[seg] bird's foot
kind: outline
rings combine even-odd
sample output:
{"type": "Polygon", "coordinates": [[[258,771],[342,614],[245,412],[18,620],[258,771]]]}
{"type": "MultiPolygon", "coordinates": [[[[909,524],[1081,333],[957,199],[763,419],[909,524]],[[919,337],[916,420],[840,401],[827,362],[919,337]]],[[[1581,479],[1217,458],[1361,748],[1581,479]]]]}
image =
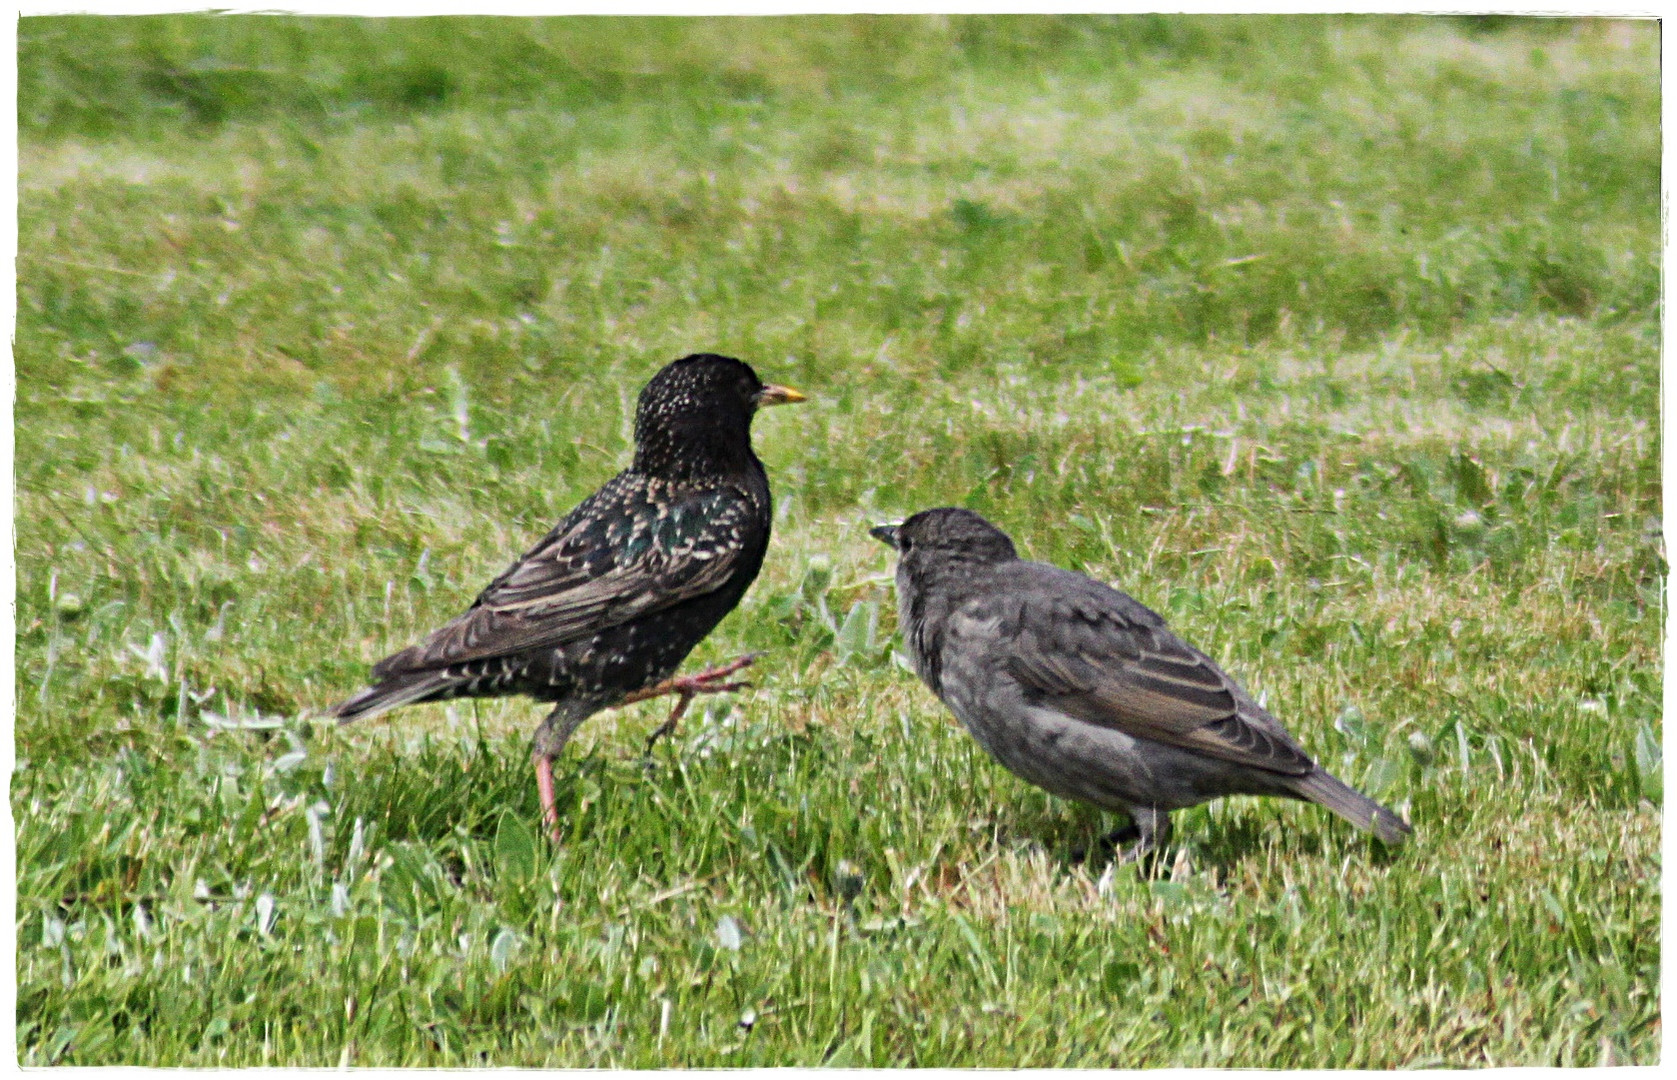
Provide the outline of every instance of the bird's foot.
{"type": "Polygon", "coordinates": [[[1141,830],[1135,823],[1131,822],[1103,836],[1100,842],[1102,846],[1110,850],[1116,850],[1120,845],[1141,839],[1141,830]]]}
{"type": "Polygon", "coordinates": [[[691,675],[673,677],[646,689],[634,693],[625,698],[625,704],[668,694],[676,694],[678,699],[669,716],[648,738],[646,748],[648,754],[660,739],[672,733],[693,698],[700,694],[730,692],[751,687],[748,681],[724,681],[729,676],[753,664],[761,654],[751,653],[725,664],[691,675]]]}
{"type": "Polygon", "coordinates": [[[1115,851],[1115,862],[1121,866],[1139,862],[1144,870],[1153,871],[1160,865],[1160,857],[1172,831],[1167,812],[1149,807],[1131,807],[1131,822],[1104,837],[1102,841],[1103,847],[1115,851]],[[1130,846],[1117,850],[1123,844],[1130,846]]]}
{"type": "Polygon", "coordinates": [[[1140,835],[1139,830],[1131,823],[1096,839],[1090,848],[1078,843],[1068,849],[1068,859],[1073,864],[1085,864],[1090,858],[1098,855],[1102,861],[1112,858],[1122,844],[1138,839],[1140,835]]]}
{"type": "Polygon", "coordinates": [[[1115,860],[1118,865],[1128,865],[1134,863],[1146,864],[1159,854],[1158,846],[1149,838],[1145,838],[1138,841],[1117,854],[1115,860]]]}
{"type": "Polygon", "coordinates": [[[673,693],[688,698],[703,693],[727,692],[745,688],[751,684],[744,682],[718,682],[752,664],[763,654],[751,653],[725,664],[692,675],[672,677],[654,685],[627,695],[623,700],[624,705],[673,693]]]}

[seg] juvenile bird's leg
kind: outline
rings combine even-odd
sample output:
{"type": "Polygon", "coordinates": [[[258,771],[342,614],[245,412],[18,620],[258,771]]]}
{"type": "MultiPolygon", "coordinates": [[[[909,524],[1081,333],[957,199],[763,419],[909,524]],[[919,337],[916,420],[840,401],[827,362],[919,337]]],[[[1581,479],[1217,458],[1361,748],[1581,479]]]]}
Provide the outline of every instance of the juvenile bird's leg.
{"type": "Polygon", "coordinates": [[[543,818],[551,839],[556,845],[561,843],[553,778],[552,764],[576,729],[591,714],[568,703],[562,703],[554,708],[538,728],[532,744],[532,761],[535,766],[539,797],[543,818]]]}
{"type": "Polygon", "coordinates": [[[678,699],[667,719],[648,737],[647,752],[651,750],[659,739],[673,732],[679,719],[684,713],[694,696],[705,693],[731,692],[751,686],[747,681],[722,682],[718,681],[751,665],[761,654],[752,652],[729,663],[691,675],[673,677],[655,685],[633,693],[624,698],[623,705],[667,694],[677,694],[678,699]]]}
{"type": "Polygon", "coordinates": [[[1103,836],[1100,841],[1102,845],[1115,849],[1119,846],[1140,839],[1140,829],[1131,821],[1103,836]]]}
{"type": "Polygon", "coordinates": [[[1117,860],[1121,864],[1128,864],[1144,858],[1159,849],[1168,839],[1171,829],[1168,812],[1153,807],[1136,805],[1129,807],[1132,823],[1116,831],[1105,838],[1106,842],[1116,844],[1135,838],[1135,843],[1124,851],[1117,860]]]}

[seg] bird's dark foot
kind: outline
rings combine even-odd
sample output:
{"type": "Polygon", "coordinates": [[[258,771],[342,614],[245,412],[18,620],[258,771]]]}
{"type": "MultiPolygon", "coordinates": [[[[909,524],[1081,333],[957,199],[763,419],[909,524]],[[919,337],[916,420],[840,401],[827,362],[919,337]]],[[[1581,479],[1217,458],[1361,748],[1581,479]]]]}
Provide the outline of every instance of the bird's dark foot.
{"type": "MultiPolygon", "coordinates": [[[[1102,856],[1102,861],[1109,860],[1119,865],[1130,864],[1157,854],[1158,848],[1155,839],[1143,839],[1140,830],[1130,824],[1103,836],[1096,843],[1094,850],[1102,856]]],[[[1081,845],[1070,848],[1069,855],[1072,864],[1081,864],[1087,861],[1090,851],[1081,845]]]]}
{"type": "Polygon", "coordinates": [[[1156,843],[1149,839],[1143,839],[1117,853],[1114,861],[1119,865],[1126,865],[1134,863],[1145,865],[1153,861],[1159,853],[1159,849],[1156,843]]]}
{"type": "Polygon", "coordinates": [[[1131,822],[1103,836],[1100,841],[1101,846],[1108,851],[1116,851],[1120,846],[1140,839],[1141,833],[1139,826],[1131,822]]]}
{"type": "Polygon", "coordinates": [[[1152,864],[1170,837],[1171,827],[1167,812],[1148,807],[1130,807],[1131,822],[1103,838],[1102,845],[1113,851],[1123,844],[1130,844],[1116,853],[1115,860],[1120,866],[1135,863],[1152,864]]]}
{"type": "Polygon", "coordinates": [[[751,653],[725,664],[692,675],[675,677],[627,696],[625,704],[668,694],[676,694],[678,699],[669,716],[648,738],[646,749],[649,754],[660,739],[672,733],[693,698],[700,694],[730,692],[751,687],[748,681],[724,681],[729,676],[753,664],[763,654],[751,653]]]}
{"type": "Polygon", "coordinates": [[[1132,822],[1102,836],[1096,840],[1092,850],[1081,845],[1073,846],[1068,852],[1071,863],[1084,864],[1091,855],[1098,855],[1101,861],[1114,860],[1124,864],[1142,856],[1145,852],[1121,851],[1125,845],[1141,839],[1141,829],[1132,822]]]}

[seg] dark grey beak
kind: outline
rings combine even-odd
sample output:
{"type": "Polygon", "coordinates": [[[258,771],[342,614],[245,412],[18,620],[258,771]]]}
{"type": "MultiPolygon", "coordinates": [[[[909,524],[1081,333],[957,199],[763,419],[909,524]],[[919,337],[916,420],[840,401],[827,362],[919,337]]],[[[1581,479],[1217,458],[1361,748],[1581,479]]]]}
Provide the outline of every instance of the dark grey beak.
{"type": "Polygon", "coordinates": [[[894,549],[897,548],[897,525],[879,525],[869,530],[870,535],[886,544],[894,549]]]}

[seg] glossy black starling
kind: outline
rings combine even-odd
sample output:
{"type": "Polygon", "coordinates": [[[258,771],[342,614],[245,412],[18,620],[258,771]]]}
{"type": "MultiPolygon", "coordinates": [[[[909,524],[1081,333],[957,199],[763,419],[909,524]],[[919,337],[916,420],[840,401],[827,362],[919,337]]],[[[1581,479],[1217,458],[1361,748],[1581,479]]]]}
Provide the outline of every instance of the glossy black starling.
{"type": "Polygon", "coordinates": [[[714,354],[695,354],[667,365],[642,390],[636,410],[634,462],[573,510],[559,525],[484,589],[468,610],[421,642],[379,662],[372,671],[376,684],[339,705],[334,714],[345,722],[416,702],[523,694],[554,705],[531,743],[543,815],[553,837],[559,840],[551,763],[583,720],[605,708],[673,692],[679,701],[648,743],[671,731],[694,694],[735,690],[745,685],[725,679],[752,662],[751,655],[694,675],[671,678],[683,659],[736,605],[760,570],[770,536],[771,500],[766,474],[750,443],[750,425],[758,407],[805,400],[793,389],[763,383],[747,363],[714,354]]]}
{"type": "Polygon", "coordinates": [[[871,532],[900,553],[896,576],[901,630],[916,671],[990,754],[1021,778],[1061,796],[1128,813],[1132,823],[1121,835],[1136,842],[1122,856],[1128,862],[1149,853],[1169,838],[1169,812],[1227,795],[1278,795],[1317,802],[1394,846],[1412,831],[1395,813],[1352,789],[1313,762],[1275,719],[1209,658],[1171,633],[1160,616],[1115,588],[1058,567],[1021,560],[1010,538],[975,512],[939,507],[871,532]]]}

